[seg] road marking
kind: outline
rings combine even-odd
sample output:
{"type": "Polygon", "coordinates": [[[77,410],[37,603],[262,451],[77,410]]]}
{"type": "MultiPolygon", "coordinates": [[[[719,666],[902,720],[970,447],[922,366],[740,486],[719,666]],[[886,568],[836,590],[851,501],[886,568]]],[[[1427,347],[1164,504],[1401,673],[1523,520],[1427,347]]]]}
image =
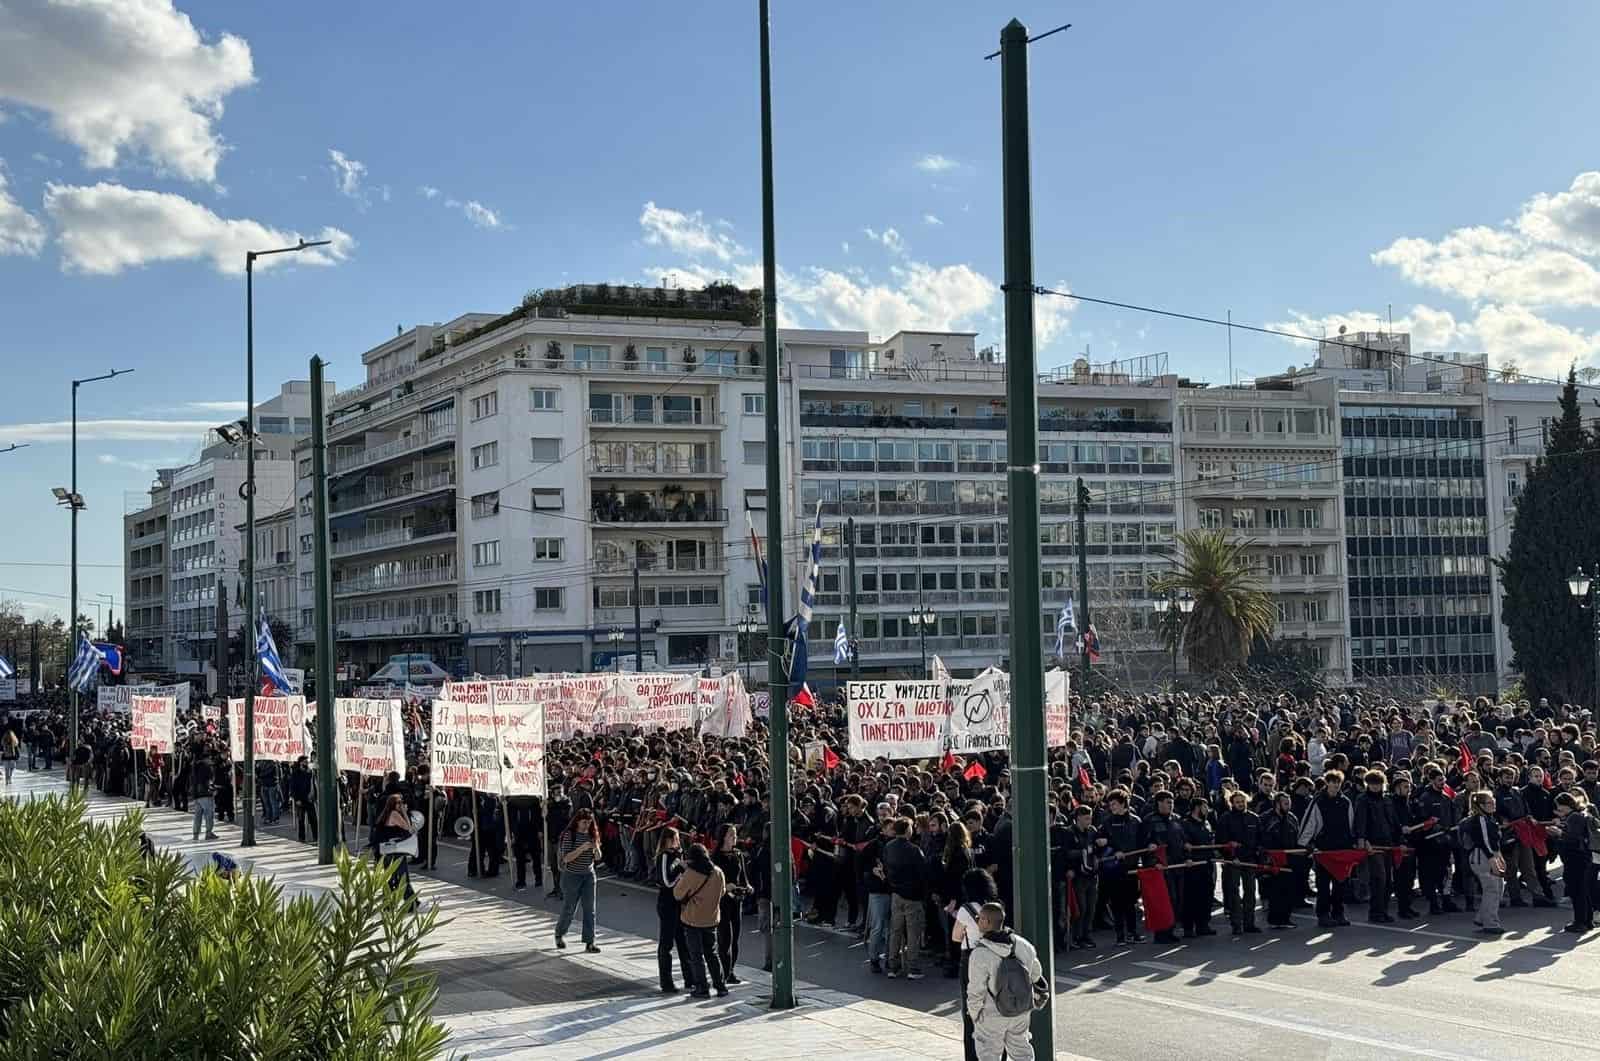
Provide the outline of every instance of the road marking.
{"type": "MultiPolygon", "coordinates": [[[[1246,977],[1231,973],[1198,969],[1161,962],[1140,961],[1133,964],[1155,971],[1184,978],[1187,982],[1219,980],[1251,988],[1327,1004],[1350,1004],[1406,1017],[1416,1017],[1417,1008],[1355,998],[1342,994],[1335,997],[1329,992],[1291,986],[1277,982],[1269,982],[1265,977],[1246,977]]],[[[1437,1013],[1430,1018],[1476,1031],[1500,1035],[1519,1040],[1533,1040],[1586,1051],[1593,1048],[1593,1042],[1538,1034],[1521,1027],[1513,1028],[1437,1013]]]]}
{"type": "MultiPolygon", "coordinates": [[[[1420,927],[1408,927],[1397,925],[1374,924],[1363,922],[1351,926],[1415,937],[1429,937],[1481,945],[1498,941],[1516,944],[1515,949],[1530,949],[1552,954],[1565,956],[1575,953],[1570,949],[1539,945],[1512,938],[1512,930],[1498,937],[1483,935],[1463,935],[1436,931],[1420,927]]],[[[1297,920],[1311,922],[1315,921],[1314,915],[1295,915],[1297,920]]]]}
{"type": "Polygon", "coordinates": [[[1336,1030],[1315,1024],[1290,1021],[1219,1006],[1211,1006],[1159,994],[1129,988],[1125,982],[1104,977],[1084,978],[1058,974],[1056,979],[1078,986],[1106,988],[1121,996],[1169,1009],[1179,1009],[1214,1017],[1219,1017],[1291,1032],[1315,1038],[1336,1040],[1369,1047],[1390,1053],[1438,1059],[1442,1061],[1461,1061],[1465,1055],[1405,1045],[1396,1041],[1379,1039],[1336,1030]]]}

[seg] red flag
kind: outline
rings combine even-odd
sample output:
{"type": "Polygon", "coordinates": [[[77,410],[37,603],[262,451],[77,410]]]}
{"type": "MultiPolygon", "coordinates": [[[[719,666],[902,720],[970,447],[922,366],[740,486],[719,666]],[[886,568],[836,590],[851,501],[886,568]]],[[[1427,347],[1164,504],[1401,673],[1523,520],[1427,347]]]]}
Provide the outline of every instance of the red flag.
{"type": "Polygon", "coordinates": [[[1164,870],[1158,867],[1135,870],[1144,904],[1146,924],[1152,933],[1166,932],[1173,928],[1175,921],[1164,870]]]}
{"type": "Polygon", "coordinates": [[[1333,877],[1335,881],[1342,882],[1348,880],[1358,866],[1365,862],[1369,854],[1366,850],[1352,849],[1318,851],[1315,855],[1316,862],[1333,877]]]}
{"type": "Polygon", "coordinates": [[[591,765],[584,770],[580,775],[580,780],[589,779],[593,779],[596,774],[595,767],[591,765]]]}
{"type": "Polygon", "coordinates": [[[1077,782],[1081,788],[1086,789],[1091,788],[1093,783],[1085,766],[1080,766],[1077,775],[1077,782]]]}
{"type": "Polygon", "coordinates": [[[838,766],[841,761],[831,748],[825,745],[823,751],[823,764],[825,770],[830,770],[838,766]]]}
{"type": "Polygon", "coordinates": [[[746,783],[745,775],[741,772],[735,772],[733,779],[735,785],[741,788],[745,787],[746,783]]]}
{"type": "Polygon", "coordinates": [[[1534,854],[1541,858],[1548,857],[1548,847],[1543,829],[1538,826],[1531,817],[1523,817],[1510,823],[1511,828],[1517,838],[1518,842],[1531,849],[1534,854]]]}
{"type": "Polygon", "coordinates": [[[1278,870],[1282,870],[1288,867],[1289,855],[1286,850],[1267,850],[1265,853],[1271,866],[1278,870]]]}
{"type": "Polygon", "coordinates": [[[946,750],[940,762],[940,771],[946,773],[958,766],[958,760],[948,748],[946,750]]]}
{"type": "Polygon", "coordinates": [[[1459,754],[1459,768],[1463,776],[1474,768],[1474,759],[1464,739],[1460,743],[1458,748],[1459,754]]]}
{"type": "Polygon", "coordinates": [[[1068,916],[1069,924],[1076,925],[1080,918],[1080,907],[1076,890],[1069,881],[1067,888],[1068,916]]]}
{"type": "Polygon", "coordinates": [[[1546,772],[1543,776],[1542,786],[1546,791],[1553,789],[1553,781],[1550,773],[1546,772]]]}
{"type": "Polygon", "coordinates": [[[1449,799],[1454,800],[1457,794],[1453,788],[1446,783],[1441,790],[1444,795],[1449,799]]]}
{"type": "Polygon", "coordinates": [[[1390,852],[1394,868],[1398,869],[1409,855],[1410,851],[1406,848],[1401,846],[1397,846],[1392,848],[1390,852]]]}
{"type": "Polygon", "coordinates": [[[1153,853],[1158,865],[1164,867],[1168,864],[1169,858],[1169,850],[1165,844],[1157,844],[1153,853]]]}
{"type": "Polygon", "coordinates": [[[807,684],[803,683],[800,690],[793,698],[791,702],[796,705],[804,707],[816,707],[816,702],[807,684]]]}
{"type": "Polygon", "coordinates": [[[808,870],[808,849],[804,841],[797,839],[791,839],[791,853],[795,874],[802,875],[808,870]]]}
{"type": "Polygon", "coordinates": [[[974,760],[965,770],[962,775],[965,779],[983,781],[986,777],[986,771],[980,762],[974,760]]]}
{"type": "Polygon", "coordinates": [[[263,676],[261,683],[261,688],[257,695],[263,697],[271,697],[275,695],[276,688],[271,679],[263,676]]]}

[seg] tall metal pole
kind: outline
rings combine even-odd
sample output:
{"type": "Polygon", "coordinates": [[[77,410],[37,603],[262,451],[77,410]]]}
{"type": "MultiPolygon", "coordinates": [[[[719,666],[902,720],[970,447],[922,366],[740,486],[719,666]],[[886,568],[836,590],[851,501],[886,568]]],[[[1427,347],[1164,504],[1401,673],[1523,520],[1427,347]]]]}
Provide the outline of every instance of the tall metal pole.
{"type": "Polygon", "coordinates": [[[769,0],[759,0],[763,258],[763,314],[765,358],[765,426],[768,552],[768,638],[769,754],[771,778],[772,940],[771,1009],[789,1009],[795,1006],[794,985],[792,913],[793,896],[787,706],[788,678],[783,665],[784,627],[782,558],[783,524],[779,390],[780,345],[778,341],[769,0]]]}
{"type": "Polygon", "coordinates": [[[255,426],[253,392],[253,269],[256,253],[246,251],[247,302],[247,331],[245,440],[246,450],[244,564],[242,574],[244,582],[244,665],[246,677],[243,710],[243,747],[244,751],[242,799],[245,816],[242,826],[241,847],[255,846],[255,695],[259,680],[258,661],[252,634],[257,623],[254,580],[255,518],[255,426]]]}
{"type": "Polygon", "coordinates": [[[312,439],[314,603],[316,684],[317,688],[316,761],[318,788],[318,864],[327,866],[333,862],[335,843],[342,833],[335,780],[334,671],[334,641],[327,503],[327,480],[324,399],[324,362],[318,355],[310,359],[312,439]]]}
{"type": "Polygon", "coordinates": [[[1015,18],[1002,29],[1001,42],[1005,318],[1009,454],[1010,616],[1012,643],[1012,758],[1016,929],[1035,946],[1049,992],[1047,1005],[1033,1014],[1031,1025],[1035,1055],[1054,1058],[1054,962],[1045,767],[1046,752],[1040,574],[1038,467],[1038,413],[1034,322],[1027,52],[1028,33],[1015,18]]]}
{"type": "Polygon", "coordinates": [[[846,526],[849,586],[849,647],[852,679],[859,680],[859,652],[858,647],[860,635],[857,612],[856,536],[855,524],[853,516],[847,518],[846,526]]]}
{"type": "MultiPolygon", "coordinates": [[[[71,662],[77,650],[78,628],[78,527],[80,505],[77,487],[77,401],[80,382],[73,379],[71,389],[71,480],[68,504],[71,510],[70,587],[69,633],[66,649],[67,654],[65,674],[70,675],[71,662]]],[[[75,755],[79,737],[79,693],[69,682],[69,755],[75,755]]]]}
{"type": "Polygon", "coordinates": [[[635,674],[644,674],[642,651],[642,635],[640,575],[637,561],[633,566],[633,600],[634,606],[636,663],[635,674]]]}
{"type": "MultiPolygon", "coordinates": [[[[1088,582],[1086,517],[1090,493],[1080,476],[1076,486],[1077,514],[1077,541],[1079,606],[1076,614],[1081,625],[1079,629],[1086,634],[1090,621],[1088,582]]],[[[1080,637],[1081,673],[1084,679],[1088,677],[1090,662],[1088,638],[1080,637]]]]}

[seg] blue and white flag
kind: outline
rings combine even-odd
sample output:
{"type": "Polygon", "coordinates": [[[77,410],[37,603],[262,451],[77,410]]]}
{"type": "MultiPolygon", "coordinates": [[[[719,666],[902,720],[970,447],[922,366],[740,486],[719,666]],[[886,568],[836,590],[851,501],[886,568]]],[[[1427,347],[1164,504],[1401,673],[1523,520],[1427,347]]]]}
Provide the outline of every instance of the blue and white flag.
{"type": "Polygon", "coordinates": [[[1072,599],[1070,595],[1064,603],[1056,624],[1055,655],[1059,658],[1064,658],[1065,652],[1065,638],[1067,633],[1075,629],[1075,624],[1072,599]]]}
{"type": "Polygon", "coordinates": [[[0,656],[0,680],[11,679],[15,674],[15,669],[11,662],[3,656],[0,656]]]}
{"type": "Polygon", "coordinates": [[[848,635],[844,624],[841,620],[837,627],[834,642],[834,662],[836,666],[848,663],[850,650],[848,635]]]}
{"type": "Polygon", "coordinates": [[[807,632],[812,616],[820,570],[822,528],[821,523],[821,504],[819,500],[817,506],[810,552],[810,563],[800,590],[798,614],[790,620],[790,654],[789,669],[790,697],[796,695],[804,683],[808,662],[807,632]]]}
{"type": "Polygon", "coordinates": [[[277,691],[285,695],[292,694],[293,690],[285,673],[271,633],[269,622],[263,611],[259,619],[256,643],[256,650],[261,676],[264,680],[263,684],[269,684],[277,691]]]}
{"type": "Polygon", "coordinates": [[[123,651],[122,646],[109,642],[97,641],[94,646],[101,652],[105,666],[114,675],[121,676],[123,668],[123,651]]]}
{"type": "Polygon", "coordinates": [[[97,681],[99,668],[104,661],[104,656],[84,635],[80,633],[74,658],[68,672],[68,684],[74,690],[83,693],[94,687],[97,681]]]}

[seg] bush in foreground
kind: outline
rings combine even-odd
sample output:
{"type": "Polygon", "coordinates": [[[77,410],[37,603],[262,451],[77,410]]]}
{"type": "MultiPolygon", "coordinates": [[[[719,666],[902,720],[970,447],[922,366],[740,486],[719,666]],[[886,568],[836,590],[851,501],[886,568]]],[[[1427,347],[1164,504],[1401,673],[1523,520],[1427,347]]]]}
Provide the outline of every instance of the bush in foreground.
{"type": "Polygon", "coordinates": [[[0,803],[0,1061],[114,1057],[120,1061],[314,1059],[423,1061],[441,1056],[447,1031],[429,1016],[437,995],[436,981],[416,967],[437,914],[410,914],[378,868],[341,854],[338,889],[313,901],[303,895],[287,902],[272,881],[247,875],[228,882],[209,870],[196,877],[176,854],[140,857],[141,817],[135,813],[103,825],[88,822],[82,796],[0,803]]]}

